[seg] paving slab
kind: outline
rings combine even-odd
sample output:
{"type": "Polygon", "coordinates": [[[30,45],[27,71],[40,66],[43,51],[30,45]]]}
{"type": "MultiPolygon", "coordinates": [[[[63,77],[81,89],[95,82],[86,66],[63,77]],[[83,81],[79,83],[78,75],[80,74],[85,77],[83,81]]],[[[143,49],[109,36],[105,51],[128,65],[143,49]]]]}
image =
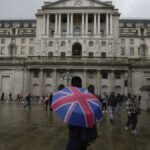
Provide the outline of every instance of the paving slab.
{"type": "MultiPolygon", "coordinates": [[[[0,150],[64,150],[67,142],[68,134],[68,130],[65,124],[56,116],[54,112],[46,112],[44,104],[33,104],[31,110],[25,109],[23,107],[24,104],[11,103],[5,104],[0,103],[0,150]]],[[[127,119],[126,113],[124,109],[121,114],[115,114],[115,119],[113,124],[109,123],[107,111],[105,114],[104,112],[104,117],[102,121],[98,125],[98,138],[95,143],[91,145],[88,149],[95,150],[150,150],[150,113],[142,111],[141,115],[139,115],[137,130],[138,130],[138,134],[133,136],[130,132],[125,132],[124,129],[125,123],[127,119]]]]}

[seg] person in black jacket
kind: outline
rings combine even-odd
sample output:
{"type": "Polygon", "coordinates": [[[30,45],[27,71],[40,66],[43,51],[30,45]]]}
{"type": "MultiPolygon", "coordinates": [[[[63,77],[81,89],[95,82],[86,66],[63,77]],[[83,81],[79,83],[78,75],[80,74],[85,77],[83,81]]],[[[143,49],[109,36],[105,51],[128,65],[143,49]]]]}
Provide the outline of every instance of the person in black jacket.
{"type": "Polygon", "coordinates": [[[87,150],[87,143],[83,143],[80,136],[81,128],[82,127],[72,126],[68,126],[69,130],[69,137],[67,145],[66,150],[87,150]]]}
{"type": "Polygon", "coordinates": [[[53,96],[52,92],[49,97],[49,106],[51,112],[52,110],[51,105],[53,97],[53,96]]]}
{"type": "Polygon", "coordinates": [[[109,97],[108,100],[108,107],[109,119],[111,123],[113,123],[113,119],[114,119],[113,113],[116,107],[116,103],[117,104],[114,92],[111,92],[109,97]]]}
{"type": "Polygon", "coordinates": [[[31,94],[29,93],[26,97],[27,104],[23,107],[26,108],[28,106],[30,110],[31,108],[31,94]]]}
{"type": "Polygon", "coordinates": [[[90,143],[95,141],[98,135],[97,132],[97,126],[95,125],[91,128],[81,127],[70,125],[69,127],[68,125],[69,131],[69,137],[67,145],[66,150],[87,150],[88,145],[90,145],[90,143]]]}

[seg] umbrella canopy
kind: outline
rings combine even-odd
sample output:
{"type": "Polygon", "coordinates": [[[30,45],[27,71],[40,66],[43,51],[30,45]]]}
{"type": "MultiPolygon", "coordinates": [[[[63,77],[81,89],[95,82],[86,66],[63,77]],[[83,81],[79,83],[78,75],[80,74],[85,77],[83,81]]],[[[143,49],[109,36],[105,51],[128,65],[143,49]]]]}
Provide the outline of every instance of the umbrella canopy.
{"type": "Polygon", "coordinates": [[[74,86],[69,86],[53,94],[52,104],[51,106],[54,111],[62,118],[67,125],[74,125],[78,126],[91,128],[95,125],[97,121],[101,119],[102,117],[101,105],[98,99],[86,89],[82,88],[72,87],[74,86]]]}

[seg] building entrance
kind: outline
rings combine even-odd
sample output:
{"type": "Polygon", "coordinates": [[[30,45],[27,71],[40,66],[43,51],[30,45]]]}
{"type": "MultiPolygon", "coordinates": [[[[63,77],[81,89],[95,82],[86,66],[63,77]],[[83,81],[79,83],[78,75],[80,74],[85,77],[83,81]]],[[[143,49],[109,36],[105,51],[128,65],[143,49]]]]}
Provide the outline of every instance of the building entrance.
{"type": "Polygon", "coordinates": [[[82,87],[82,81],[80,77],[76,76],[72,78],[71,85],[74,86],[78,87],[82,87]]]}

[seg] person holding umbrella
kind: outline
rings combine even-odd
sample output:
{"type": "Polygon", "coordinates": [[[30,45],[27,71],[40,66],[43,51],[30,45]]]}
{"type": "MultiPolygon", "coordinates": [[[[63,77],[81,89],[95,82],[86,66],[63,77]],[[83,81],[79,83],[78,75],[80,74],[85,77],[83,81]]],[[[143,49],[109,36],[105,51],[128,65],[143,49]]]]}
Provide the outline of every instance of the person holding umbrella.
{"type": "Polygon", "coordinates": [[[52,104],[51,106],[52,108],[60,118],[62,118],[68,127],[69,129],[69,137],[68,142],[66,148],[66,150],[86,150],[91,140],[93,139],[93,140],[97,138],[97,130],[96,125],[97,121],[101,119],[102,117],[101,105],[99,101],[92,93],[88,92],[88,90],[83,88],[78,88],[73,86],[69,86],[53,94],[52,104]]]}

